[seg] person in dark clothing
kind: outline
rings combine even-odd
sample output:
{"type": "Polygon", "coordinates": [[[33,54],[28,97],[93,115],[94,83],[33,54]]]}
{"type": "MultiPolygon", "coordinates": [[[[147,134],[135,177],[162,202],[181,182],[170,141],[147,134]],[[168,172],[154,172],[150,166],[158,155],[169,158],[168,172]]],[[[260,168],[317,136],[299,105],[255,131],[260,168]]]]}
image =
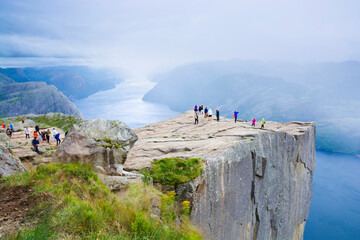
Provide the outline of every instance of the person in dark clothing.
{"type": "Polygon", "coordinates": [[[65,138],[67,136],[68,132],[68,130],[66,130],[65,134],[65,138]]]}
{"type": "Polygon", "coordinates": [[[199,106],[199,113],[202,114],[203,114],[203,105],[199,106]]]}
{"type": "Polygon", "coordinates": [[[9,128],[6,130],[6,134],[7,134],[10,139],[12,135],[12,134],[11,130],[9,128]]]}
{"type": "Polygon", "coordinates": [[[49,143],[50,137],[50,135],[51,133],[49,129],[46,131],[46,135],[47,143],[49,143]]]}
{"type": "Polygon", "coordinates": [[[36,124],[35,128],[36,129],[34,130],[40,134],[39,128],[38,124],[36,124]]]}
{"type": "Polygon", "coordinates": [[[47,132],[43,131],[42,130],[41,135],[43,142],[47,141],[46,140],[46,133],[47,132]]]}
{"type": "Polygon", "coordinates": [[[239,111],[238,113],[235,109],[234,113],[235,123],[236,123],[238,115],[239,111]]]}
{"type": "Polygon", "coordinates": [[[219,109],[216,109],[216,117],[218,122],[220,118],[219,116],[221,114],[219,113],[219,109]]]}
{"type": "Polygon", "coordinates": [[[197,125],[199,121],[198,120],[198,114],[195,114],[195,125],[197,125]]]}
{"type": "Polygon", "coordinates": [[[57,147],[61,142],[60,137],[60,133],[56,133],[58,134],[55,136],[57,147]]]}
{"type": "Polygon", "coordinates": [[[40,154],[39,149],[38,151],[39,141],[37,137],[35,137],[32,142],[34,148],[37,153],[40,154]]]}

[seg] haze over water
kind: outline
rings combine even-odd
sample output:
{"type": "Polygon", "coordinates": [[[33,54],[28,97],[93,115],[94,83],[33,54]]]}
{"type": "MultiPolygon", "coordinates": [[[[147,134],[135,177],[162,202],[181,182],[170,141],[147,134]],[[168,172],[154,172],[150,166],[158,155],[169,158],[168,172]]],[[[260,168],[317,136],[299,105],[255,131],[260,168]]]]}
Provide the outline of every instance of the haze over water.
{"type": "Polygon", "coordinates": [[[179,113],[171,110],[166,106],[142,101],[142,96],[156,84],[146,79],[140,79],[129,79],[117,85],[116,88],[110,90],[99,92],[84,99],[75,102],[76,105],[83,114],[85,119],[104,118],[114,120],[120,120],[126,123],[129,127],[134,128],[141,127],[153,123],[161,121],[179,114],[179,113]]]}

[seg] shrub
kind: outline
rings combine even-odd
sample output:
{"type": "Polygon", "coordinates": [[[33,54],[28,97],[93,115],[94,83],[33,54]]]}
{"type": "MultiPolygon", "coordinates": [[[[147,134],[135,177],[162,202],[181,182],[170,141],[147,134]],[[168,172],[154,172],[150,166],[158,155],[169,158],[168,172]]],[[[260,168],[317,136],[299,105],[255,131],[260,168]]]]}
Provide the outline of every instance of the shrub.
{"type": "Polygon", "coordinates": [[[179,158],[165,158],[160,160],[154,161],[152,164],[152,169],[150,170],[145,169],[141,171],[145,177],[153,177],[154,182],[158,182],[167,185],[176,185],[190,181],[201,175],[203,169],[202,165],[204,164],[200,158],[191,158],[187,160],[179,158]]]}

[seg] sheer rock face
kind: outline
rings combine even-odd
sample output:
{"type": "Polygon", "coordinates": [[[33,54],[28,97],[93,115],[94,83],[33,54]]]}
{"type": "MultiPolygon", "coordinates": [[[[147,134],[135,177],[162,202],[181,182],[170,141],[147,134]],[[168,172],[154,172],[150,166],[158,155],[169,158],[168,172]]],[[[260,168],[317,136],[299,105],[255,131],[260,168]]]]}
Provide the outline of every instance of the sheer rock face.
{"type": "Polygon", "coordinates": [[[98,173],[113,175],[122,175],[122,165],[126,158],[127,152],[137,139],[137,137],[134,132],[123,123],[119,121],[113,121],[102,119],[96,119],[94,120],[84,120],[79,124],[75,124],[69,132],[65,139],[54,154],[54,158],[64,162],[77,162],[88,163],[94,166],[98,173]]]}
{"type": "Polygon", "coordinates": [[[10,142],[6,134],[4,133],[0,133],[0,178],[3,177],[7,177],[13,174],[17,173],[24,172],[24,168],[21,162],[18,158],[13,156],[10,152],[8,147],[10,142]]]}
{"type": "Polygon", "coordinates": [[[207,161],[202,176],[190,182],[177,186],[176,191],[180,201],[187,200],[192,201],[192,208],[191,219],[203,232],[206,238],[211,239],[302,239],[305,225],[308,215],[311,199],[313,174],[315,169],[315,123],[303,123],[297,122],[285,123],[267,122],[263,131],[257,126],[252,128],[250,122],[236,123],[229,119],[223,119],[219,122],[205,120],[200,116],[200,125],[193,125],[193,112],[186,113],[165,121],[135,130],[139,139],[129,153],[123,169],[128,170],[138,170],[144,167],[149,167],[152,161],[166,157],[180,157],[184,158],[199,157],[207,161]]]}

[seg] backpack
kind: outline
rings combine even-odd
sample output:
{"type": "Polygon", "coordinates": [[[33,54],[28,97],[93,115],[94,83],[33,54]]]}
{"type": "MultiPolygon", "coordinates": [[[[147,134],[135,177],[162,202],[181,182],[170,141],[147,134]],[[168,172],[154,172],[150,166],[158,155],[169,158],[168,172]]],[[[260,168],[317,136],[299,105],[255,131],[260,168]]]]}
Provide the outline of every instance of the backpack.
{"type": "Polygon", "coordinates": [[[233,114],[234,118],[236,117],[235,113],[233,114]]]}

